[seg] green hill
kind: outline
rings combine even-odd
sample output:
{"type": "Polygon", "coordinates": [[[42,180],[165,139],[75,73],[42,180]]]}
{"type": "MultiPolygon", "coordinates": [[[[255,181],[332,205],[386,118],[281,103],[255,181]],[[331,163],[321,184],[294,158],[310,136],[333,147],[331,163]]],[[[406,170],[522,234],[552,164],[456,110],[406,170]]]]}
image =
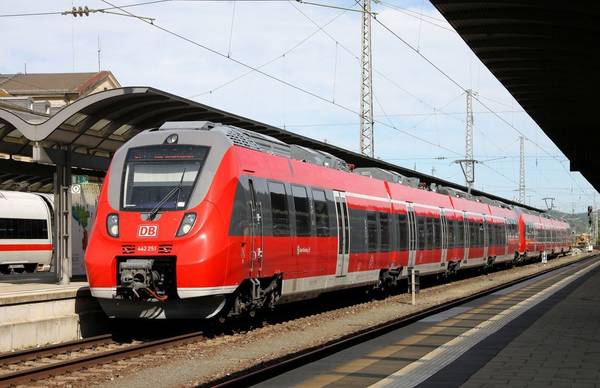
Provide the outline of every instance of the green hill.
{"type": "Polygon", "coordinates": [[[589,232],[589,228],[588,219],[587,213],[577,213],[573,214],[565,213],[558,211],[552,210],[547,212],[549,214],[557,218],[565,221],[569,223],[576,234],[585,233],[589,232]]]}

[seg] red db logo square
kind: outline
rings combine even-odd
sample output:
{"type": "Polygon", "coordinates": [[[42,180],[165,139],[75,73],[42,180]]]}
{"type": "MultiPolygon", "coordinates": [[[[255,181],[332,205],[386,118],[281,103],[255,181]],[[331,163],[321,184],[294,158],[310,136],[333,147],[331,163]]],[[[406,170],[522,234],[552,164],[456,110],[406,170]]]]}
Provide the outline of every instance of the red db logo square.
{"type": "Polygon", "coordinates": [[[158,233],[158,226],[156,225],[140,225],[138,229],[138,237],[156,237],[158,233]]]}

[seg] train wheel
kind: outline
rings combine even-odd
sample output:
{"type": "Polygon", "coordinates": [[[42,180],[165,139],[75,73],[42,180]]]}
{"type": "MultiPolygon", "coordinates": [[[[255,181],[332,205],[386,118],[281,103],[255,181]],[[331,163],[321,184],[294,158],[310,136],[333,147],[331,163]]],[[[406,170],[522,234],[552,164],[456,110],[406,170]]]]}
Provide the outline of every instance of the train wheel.
{"type": "Polygon", "coordinates": [[[10,269],[9,269],[8,265],[0,265],[0,273],[3,274],[8,274],[10,273],[10,269]]]}
{"type": "Polygon", "coordinates": [[[25,272],[29,273],[33,273],[36,272],[37,264],[25,264],[24,267],[25,272]]]}

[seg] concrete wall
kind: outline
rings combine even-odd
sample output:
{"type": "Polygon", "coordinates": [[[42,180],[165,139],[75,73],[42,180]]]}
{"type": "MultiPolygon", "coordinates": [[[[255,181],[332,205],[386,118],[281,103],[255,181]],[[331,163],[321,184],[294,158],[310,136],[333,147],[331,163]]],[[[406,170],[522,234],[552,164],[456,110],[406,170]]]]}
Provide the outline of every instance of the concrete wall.
{"type": "Polygon", "coordinates": [[[96,300],[90,296],[89,292],[86,288],[75,291],[73,295],[62,298],[58,297],[53,299],[35,298],[23,301],[16,300],[0,306],[0,352],[4,352],[46,345],[52,343],[57,343],[102,334],[108,326],[108,321],[105,315],[101,310],[96,300]]]}

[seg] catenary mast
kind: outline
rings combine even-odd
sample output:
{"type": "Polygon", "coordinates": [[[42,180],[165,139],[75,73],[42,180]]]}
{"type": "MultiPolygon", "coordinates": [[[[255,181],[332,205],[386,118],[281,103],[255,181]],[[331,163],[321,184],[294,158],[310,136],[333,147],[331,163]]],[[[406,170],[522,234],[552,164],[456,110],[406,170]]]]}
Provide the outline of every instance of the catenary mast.
{"type": "Polygon", "coordinates": [[[372,57],[371,34],[371,0],[362,0],[363,9],[362,16],[361,43],[361,74],[360,97],[360,153],[374,158],[373,104],[372,81],[372,57]]]}

